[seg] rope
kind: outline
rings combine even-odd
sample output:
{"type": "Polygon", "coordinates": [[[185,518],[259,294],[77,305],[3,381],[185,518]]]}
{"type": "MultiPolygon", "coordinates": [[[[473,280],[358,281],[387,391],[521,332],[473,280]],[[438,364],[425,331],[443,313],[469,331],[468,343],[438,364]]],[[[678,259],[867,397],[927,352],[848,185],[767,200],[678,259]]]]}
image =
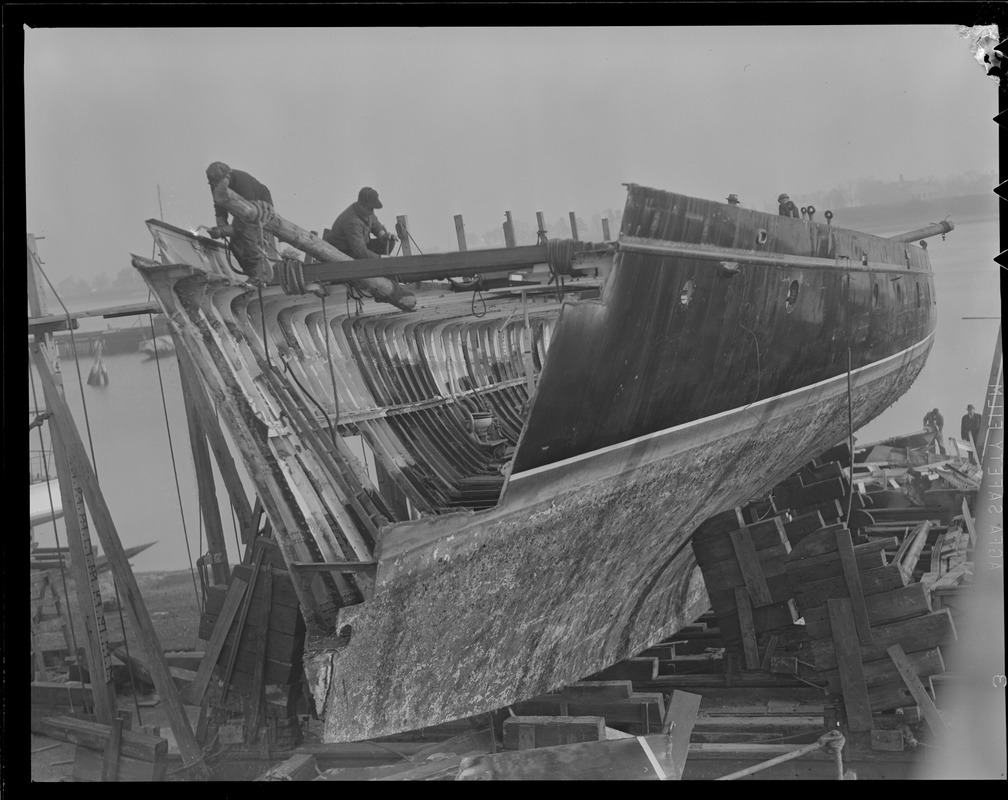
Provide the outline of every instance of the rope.
{"type": "MultiPolygon", "coordinates": [[[[156,345],[154,349],[162,402],[175,483],[180,511],[180,514],[194,589],[197,599],[197,604],[202,614],[203,611],[200,593],[196,581],[195,571],[191,554],[191,549],[186,526],[183,506],[171,434],[159,357],[156,345]]],[[[155,333],[152,314],[148,314],[149,318],[152,338],[155,338],[155,333]]]]}
{"type": "Polygon", "coordinates": [[[479,287],[481,284],[481,280],[476,282],[476,287],[474,288],[471,303],[471,313],[474,317],[479,318],[486,316],[487,312],[487,305],[485,300],[479,287]],[[482,313],[477,313],[475,310],[475,304],[477,297],[483,305],[483,309],[482,313]]]}
{"type": "Polygon", "coordinates": [[[263,301],[262,283],[257,285],[257,290],[260,307],[262,330],[263,345],[267,363],[272,368],[274,368],[270,354],[266,329],[265,318],[265,311],[263,301]]]}

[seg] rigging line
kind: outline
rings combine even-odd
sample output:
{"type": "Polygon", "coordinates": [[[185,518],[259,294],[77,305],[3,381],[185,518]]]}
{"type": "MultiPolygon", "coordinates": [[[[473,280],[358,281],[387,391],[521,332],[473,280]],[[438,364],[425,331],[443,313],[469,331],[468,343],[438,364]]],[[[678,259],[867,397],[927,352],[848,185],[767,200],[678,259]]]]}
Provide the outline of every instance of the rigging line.
{"type": "MultiPolygon", "coordinates": [[[[72,611],[68,595],[67,583],[64,563],[62,557],[59,558],[60,570],[66,607],[66,614],[68,618],[73,649],[73,657],[80,666],[79,650],[76,637],[72,611]]],[[[48,459],[43,458],[43,469],[46,480],[52,518],[53,530],[57,548],[61,548],[58,529],[56,522],[50,477],[48,467],[48,459]]],[[[32,390],[33,404],[38,408],[37,396],[34,379],[34,373],[29,365],[30,382],[32,390]]],[[[45,442],[40,425],[38,430],[40,445],[44,452],[45,442]]],[[[71,692],[71,708],[74,708],[71,692]]]]}
{"type": "MultiPolygon", "coordinates": [[[[162,402],[175,483],[188,559],[195,593],[197,598],[197,604],[202,614],[203,610],[201,598],[197,584],[185,519],[177,468],[170,428],[158,350],[155,341],[154,350],[162,402]]],[[[152,314],[148,314],[152,338],[156,340],[152,314]]]]}
{"type": "Polygon", "coordinates": [[[848,444],[850,452],[850,471],[848,485],[848,498],[846,515],[845,520],[845,527],[849,527],[849,522],[851,514],[853,493],[854,459],[854,440],[852,418],[852,397],[851,374],[852,361],[851,348],[848,347],[847,389],[848,407],[848,444]]]}
{"type": "Polygon", "coordinates": [[[267,363],[271,369],[275,369],[271,359],[267,336],[265,318],[265,310],[263,300],[262,284],[260,282],[257,286],[258,299],[260,307],[261,322],[263,343],[267,363]]]}

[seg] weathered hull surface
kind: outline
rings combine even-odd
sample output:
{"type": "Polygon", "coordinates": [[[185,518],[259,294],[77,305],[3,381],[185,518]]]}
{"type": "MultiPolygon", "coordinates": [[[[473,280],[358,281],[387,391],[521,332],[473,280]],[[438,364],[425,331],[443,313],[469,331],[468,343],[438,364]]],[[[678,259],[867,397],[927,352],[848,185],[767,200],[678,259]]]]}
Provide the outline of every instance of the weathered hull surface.
{"type": "Polygon", "coordinates": [[[927,255],[920,248],[847,231],[631,186],[616,257],[598,300],[528,303],[507,297],[489,301],[485,317],[472,316],[469,299],[419,292],[417,310],[406,315],[367,305],[358,317],[338,295],[326,309],[316,297],[291,297],[269,288],[261,298],[234,283],[210,244],[152,223],[166,260],[186,263],[184,269],[134,259],[159,298],[180,351],[180,367],[198,375],[232,434],[288,563],[378,560],[373,585],[365,570],[335,571],[295,584],[310,631],[304,662],[329,741],[361,739],[417,728],[503,706],[596,672],[690,623],[708,604],[687,540],[702,520],[759,494],[848,433],[848,384],[855,428],[868,422],[904,393],[924,366],[935,328],[933,285],[927,255]],[[345,436],[360,436],[373,454],[376,476],[352,457],[345,436]],[[473,435],[473,411],[491,412],[497,429],[492,443],[473,435]]]}

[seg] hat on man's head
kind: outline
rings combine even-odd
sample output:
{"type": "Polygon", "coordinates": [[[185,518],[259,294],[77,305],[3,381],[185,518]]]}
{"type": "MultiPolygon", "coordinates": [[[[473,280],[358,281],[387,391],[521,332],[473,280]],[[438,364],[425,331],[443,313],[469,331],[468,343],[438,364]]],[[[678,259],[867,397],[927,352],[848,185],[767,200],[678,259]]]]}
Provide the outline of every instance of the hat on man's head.
{"type": "Polygon", "coordinates": [[[967,405],[967,410],[975,410],[975,409],[974,405],[970,404],[967,405]]]}
{"type": "Polygon", "coordinates": [[[358,197],[358,202],[373,209],[378,209],[382,208],[382,204],[379,199],[378,194],[372,187],[365,187],[360,190],[358,197]]]}
{"type": "Polygon", "coordinates": [[[210,164],[206,170],[206,175],[209,182],[214,185],[218,183],[231,172],[231,168],[224,162],[217,161],[210,164]]]}
{"type": "Polygon", "coordinates": [[[781,203],[786,201],[789,200],[789,196],[785,193],[781,193],[778,198],[778,202],[781,203]]]}
{"type": "Polygon", "coordinates": [[[732,193],[728,195],[727,200],[728,204],[739,204],[739,199],[737,194],[732,193]]]}

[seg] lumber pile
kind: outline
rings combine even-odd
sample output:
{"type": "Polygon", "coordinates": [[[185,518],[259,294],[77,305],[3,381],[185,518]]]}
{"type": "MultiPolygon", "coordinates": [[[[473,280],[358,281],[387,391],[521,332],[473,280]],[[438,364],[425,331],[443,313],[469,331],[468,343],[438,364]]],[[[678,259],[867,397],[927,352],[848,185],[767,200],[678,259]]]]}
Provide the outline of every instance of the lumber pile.
{"type": "Polygon", "coordinates": [[[160,781],[164,779],[167,763],[168,741],[160,737],[124,729],[124,719],[116,719],[111,726],[68,716],[53,716],[42,719],[39,732],[55,740],[76,744],[72,777],[77,781],[160,781]]]}

